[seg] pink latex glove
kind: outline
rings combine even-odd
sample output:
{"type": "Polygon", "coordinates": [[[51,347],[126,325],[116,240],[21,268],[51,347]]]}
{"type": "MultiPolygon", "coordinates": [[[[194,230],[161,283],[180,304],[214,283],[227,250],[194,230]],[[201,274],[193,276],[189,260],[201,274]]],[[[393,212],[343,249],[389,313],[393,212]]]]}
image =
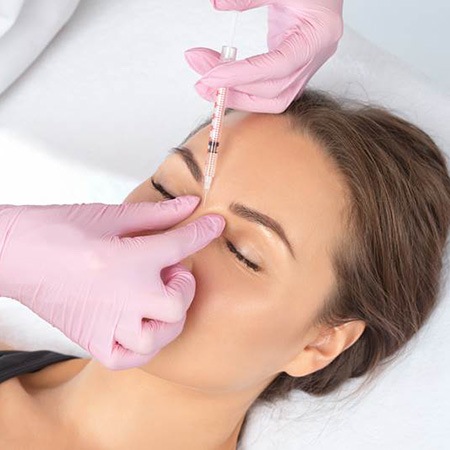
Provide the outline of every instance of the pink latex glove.
{"type": "Polygon", "coordinates": [[[90,353],[109,369],[125,369],[144,365],[166,345],[177,337],[183,329],[187,311],[196,292],[194,276],[178,262],[204,247],[212,240],[220,235],[226,222],[221,215],[209,214],[177,229],[145,236],[120,236],[147,230],[164,230],[187,218],[196,207],[199,197],[183,196],[175,199],[156,203],[148,202],[108,205],[99,203],[66,205],[30,206],[0,205],[0,295],[18,300],[90,353]]]}
{"type": "Polygon", "coordinates": [[[211,0],[214,7],[219,10],[235,10],[242,11],[262,6],[268,6],[268,44],[269,52],[244,59],[225,63],[220,61],[220,53],[210,49],[200,47],[187,50],[185,56],[190,66],[202,76],[195,86],[198,93],[207,101],[214,101],[216,89],[223,87],[228,87],[227,107],[254,112],[277,113],[283,112],[295,98],[301,95],[308,81],[314,74],[333,54],[343,33],[342,7],[344,0],[211,0]]]}

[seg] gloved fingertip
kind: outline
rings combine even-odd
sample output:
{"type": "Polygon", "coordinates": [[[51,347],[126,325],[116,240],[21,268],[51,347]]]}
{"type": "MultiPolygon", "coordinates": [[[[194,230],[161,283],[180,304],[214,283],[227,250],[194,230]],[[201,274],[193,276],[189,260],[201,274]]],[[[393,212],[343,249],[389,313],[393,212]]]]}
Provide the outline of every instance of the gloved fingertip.
{"type": "Polygon", "coordinates": [[[273,3],[273,1],[265,0],[211,0],[213,7],[218,10],[225,11],[240,11],[240,12],[255,8],[257,7],[266,5],[268,3],[273,3]]]}
{"type": "Polygon", "coordinates": [[[235,61],[231,62],[221,63],[210,68],[210,70],[204,73],[202,80],[206,85],[213,87],[228,87],[242,83],[241,76],[242,69],[240,61],[238,66],[235,61]]]}
{"type": "Polygon", "coordinates": [[[191,206],[197,205],[199,203],[200,199],[200,197],[192,195],[187,195],[178,197],[176,197],[180,199],[180,202],[186,203],[191,206]]]}
{"type": "Polygon", "coordinates": [[[205,77],[206,76],[202,77],[201,82],[206,88],[212,88],[217,89],[221,87],[226,87],[221,85],[224,84],[219,80],[211,78],[205,77]]]}
{"type": "Polygon", "coordinates": [[[218,0],[211,0],[212,6],[217,10],[225,11],[226,10],[235,9],[236,7],[236,5],[231,2],[227,1],[229,2],[218,0]]]}
{"type": "Polygon", "coordinates": [[[207,48],[195,48],[185,52],[184,55],[187,62],[194,70],[203,76],[204,75],[216,67],[220,62],[220,55],[219,53],[207,48]]]}
{"type": "Polygon", "coordinates": [[[198,49],[196,48],[192,48],[185,51],[184,54],[185,59],[189,62],[194,61],[196,61],[196,59],[198,55],[198,49]]]}
{"type": "Polygon", "coordinates": [[[214,100],[214,96],[215,90],[206,86],[200,81],[198,81],[194,86],[199,95],[203,97],[205,100],[212,101],[214,100]]]}
{"type": "Polygon", "coordinates": [[[186,56],[185,59],[190,67],[196,72],[200,75],[202,76],[211,69],[212,66],[208,62],[203,59],[195,57],[196,56],[190,57],[192,56],[186,56]]]}
{"type": "Polygon", "coordinates": [[[193,47],[191,48],[190,48],[184,51],[184,53],[185,55],[191,53],[195,53],[198,49],[200,47],[193,47]]]}
{"type": "Polygon", "coordinates": [[[166,267],[161,270],[161,278],[164,283],[164,284],[168,284],[173,277],[177,274],[181,272],[185,272],[188,270],[180,263],[178,263],[171,266],[166,267]]]}
{"type": "Polygon", "coordinates": [[[208,215],[204,217],[207,218],[213,229],[215,233],[221,234],[224,228],[225,228],[226,222],[222,215],[214,214],[208,214],[208,215]]]}

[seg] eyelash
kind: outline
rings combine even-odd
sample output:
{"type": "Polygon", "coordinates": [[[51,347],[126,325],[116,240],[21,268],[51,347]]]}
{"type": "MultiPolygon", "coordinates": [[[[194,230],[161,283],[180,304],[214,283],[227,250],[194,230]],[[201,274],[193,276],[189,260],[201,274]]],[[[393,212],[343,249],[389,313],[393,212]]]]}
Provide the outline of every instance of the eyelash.
{"type": "MultiPolygon", "coordinates": [[[[244,257],[229,240],[225,239],[227,247],[235,256],[239,261],[243,263],[252,270],[256,272],[260,271],[261,267],[244,257]]],[[[164,188],[161,184],[157,183],[151,178],[151,183],[155,190],[157,190],[164,198],[168,199],[172,199],[177,198],[164,189],[164,188]]]]}
{"type": "Polygon", "coordinates": [[[161,184],[157,183],[152,179],[151,178],[151,182],[154,188],[162,194],[164,198],[169,199],[175,199],[176,197],[166,191],[161,184]]]}

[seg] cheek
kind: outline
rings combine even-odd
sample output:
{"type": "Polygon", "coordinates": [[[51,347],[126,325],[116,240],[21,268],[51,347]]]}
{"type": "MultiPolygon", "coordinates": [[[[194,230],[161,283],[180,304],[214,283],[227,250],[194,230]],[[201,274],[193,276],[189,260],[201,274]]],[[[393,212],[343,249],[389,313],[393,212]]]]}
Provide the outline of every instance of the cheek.
{"type": "Polygon", "coordinates": [[[184,328],[181,334],[155,357],[146,368],[151,373],[179,383],[200,388],[218,390],[240,389],[259,382],[276,373],[292,350],[294,339],[298,335],[299,319],[293,316],[289,300],[281,297],[280,280],[276,283],[267,279],[252,277],[236,265],[231,254],[227,254],[218,241],[214,242],[190,258],[193,273],[196,279],[196,292],[195,297],[188,311],[184,328]]]}

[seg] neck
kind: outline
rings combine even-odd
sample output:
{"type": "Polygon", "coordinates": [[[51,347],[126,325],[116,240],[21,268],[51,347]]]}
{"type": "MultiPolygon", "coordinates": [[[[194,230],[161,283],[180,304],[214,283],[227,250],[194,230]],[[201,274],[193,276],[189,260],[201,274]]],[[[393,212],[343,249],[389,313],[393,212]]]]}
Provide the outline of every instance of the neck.
{"type": "Polygon", "coordinates": [[[75,429],[85,442],[91,444],[95,448],[148,448],[151,442],[151,449],[194,449],[227,450],[236,448],[238,435],[247,411],[267,383],[241,391],[215,392],[207,392],[171,382],[150,374],[139,368],[120,371],[110,371],[94,360],[91,360],[76,376],[51,391],[46,400],[58,405],[58,414],[71,429],[75,429]]]}

